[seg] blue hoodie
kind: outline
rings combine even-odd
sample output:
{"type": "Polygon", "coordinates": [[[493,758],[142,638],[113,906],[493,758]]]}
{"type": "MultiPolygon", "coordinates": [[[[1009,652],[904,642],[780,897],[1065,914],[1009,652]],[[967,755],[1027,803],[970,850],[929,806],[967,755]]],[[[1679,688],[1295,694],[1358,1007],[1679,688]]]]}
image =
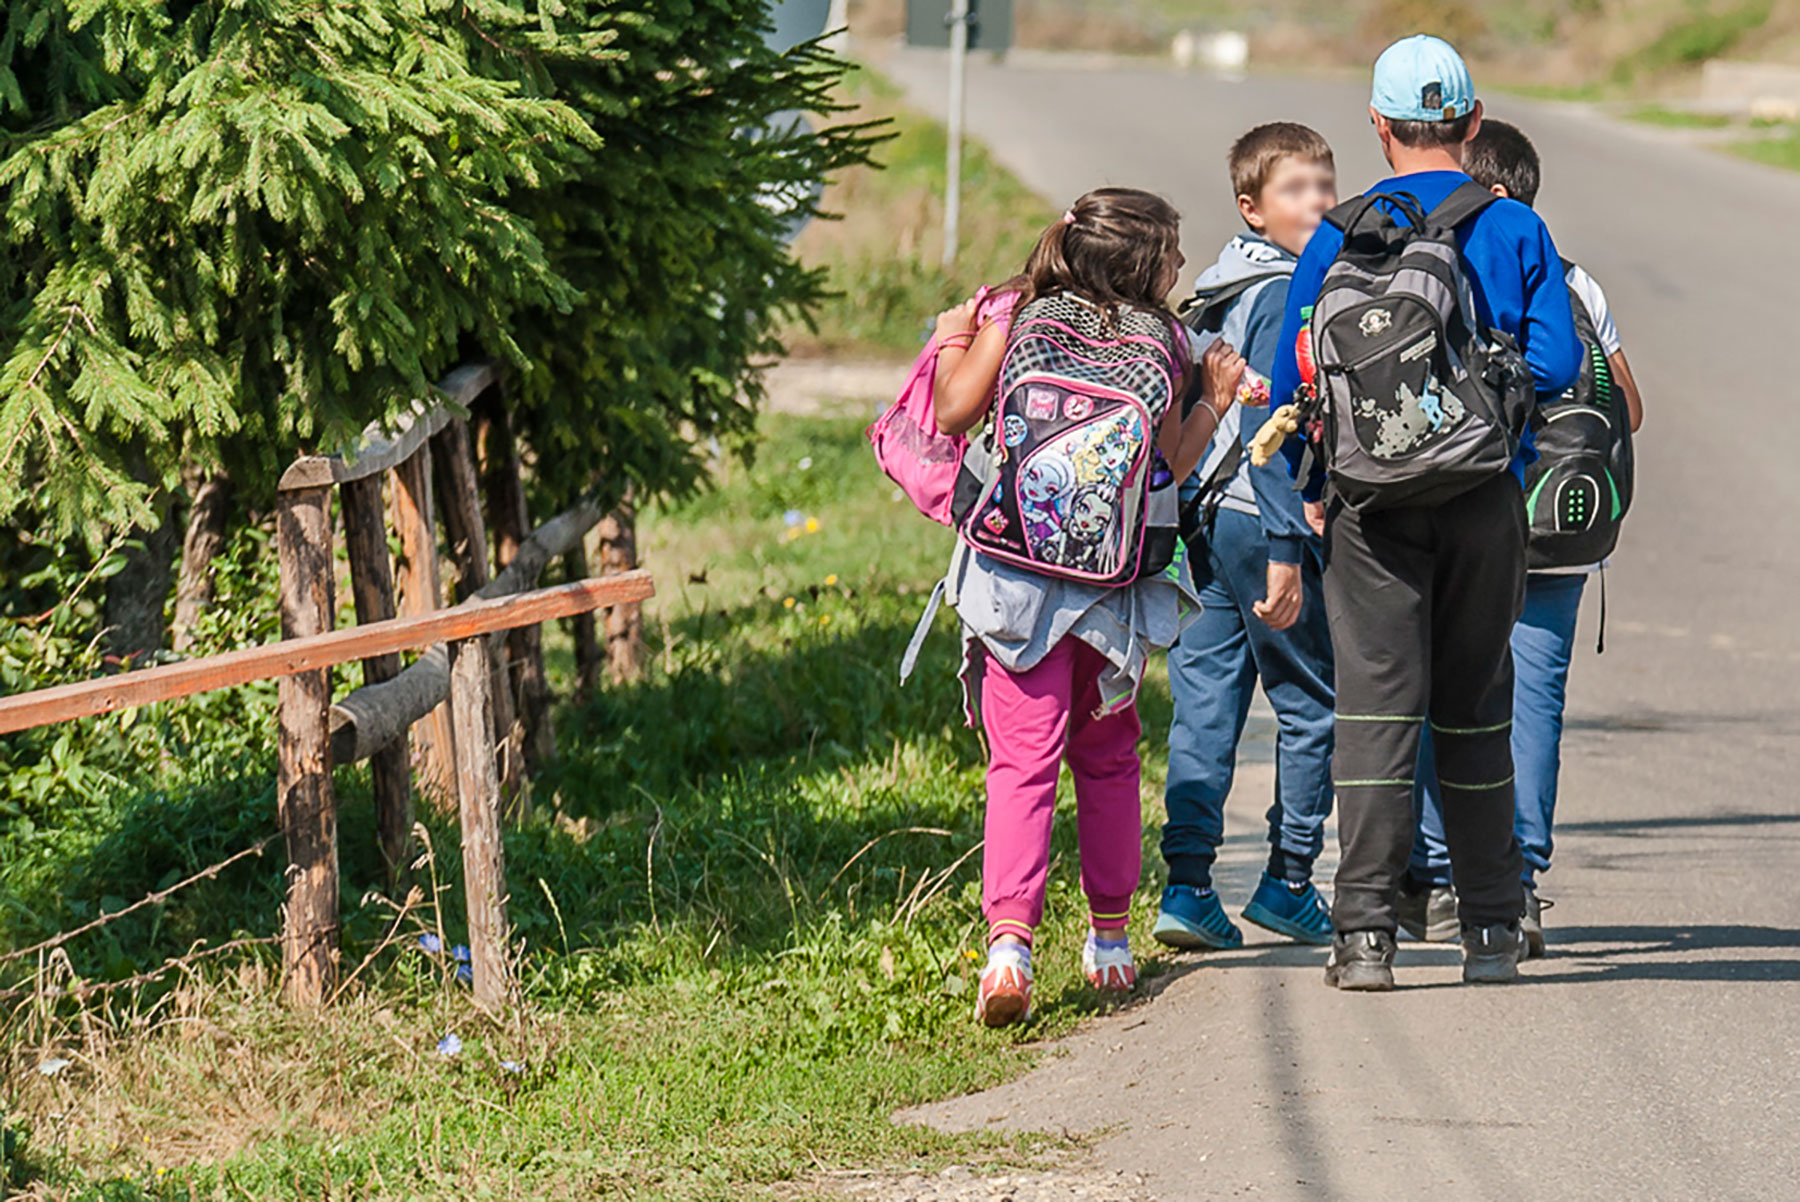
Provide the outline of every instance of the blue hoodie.
{"type": "MultiPolygon", "coordinates": [[[[1513,199],[1500,199],[1458,229],[1458,240],[1473,293],[1477,318],[1484,328],[1502,331],[1516,337],[1532,371],[1540,396],[1561,394],[1579,375],[1583,350],[1574,326],[1561,260],[1547,227],[1532,209],[1513,199]]],[[[1294,271],[1271,379],[1271,405],[1287,404],[1301,381],[1294,346],[1304,323],[1302,316],[1316,301],[1327,270],[1342,248],[1342,232],[1327,222],[1315,232],[1294,271]]],[[[1370,194],[1410,193],[1428,212],[1470,178],[1460,171],[1432,171],[1390,178],[1370,188],[1370,194]]],[[[1307,500],[1317,501],[1322,494],[1325,473],[1316,464],[1302,491],[1307,500]]],[[[1298,475],[1303,449],[1299,439],[1290,439],[1283,448],[1292,474],[1298,475]]],[[[1535,453],[1523,446],[1513,465],[1516,475],[1535,453]]]]}

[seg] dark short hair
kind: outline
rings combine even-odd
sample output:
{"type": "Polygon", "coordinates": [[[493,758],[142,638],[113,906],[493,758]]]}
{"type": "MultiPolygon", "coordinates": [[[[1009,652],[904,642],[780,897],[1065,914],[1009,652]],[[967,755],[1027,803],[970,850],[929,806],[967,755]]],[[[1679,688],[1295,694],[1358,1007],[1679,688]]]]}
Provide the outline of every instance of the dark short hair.
{"type": "Polygon", "coordinates": [[[1505,121],[1485,119],[1464,156],[1464,171],[1483,187],[1503,186],[1510,197],[1529,206],[1533,205],[1541,185],[1541,162],[1533,143],[1518,127],[1505,121]]]}
{"type": "Polygon", "coordinates": [[[1450,121],[1389,120],[1389,126],[1395,141],[1408,148],[1425,149],[1456,146],[1467,140],[1473,115],[1469,113],[1450,121]]]}
{"type": "Polygon", "coordinates": [[[1238,138],[1231,148],[1228,157],[1228,165],[1234,196],[1247,196],[1260,203],[1262,190],[1281,161],[1292,157],[1334,169],[1333,151],[1324,137],[1308,126],[1291,122],[1272,122],[1255,127],[1238,138]]]}

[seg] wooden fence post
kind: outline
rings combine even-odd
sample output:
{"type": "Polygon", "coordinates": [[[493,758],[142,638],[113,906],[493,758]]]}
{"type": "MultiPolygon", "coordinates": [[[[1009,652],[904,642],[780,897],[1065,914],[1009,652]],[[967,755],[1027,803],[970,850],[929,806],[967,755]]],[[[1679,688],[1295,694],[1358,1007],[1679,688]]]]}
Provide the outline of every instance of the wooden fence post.
{"type": "MultiPolygon", "coordinates": [[[[489,520],[494,537],[496,566],[502,570],[513,561],[530,530],[517,446],[503,402],[497,394],[492,394],[483,411],[482,457],[488,501],[489,520]]],[[[516,685],[517,712],[522,726],[526,765],[538,768],[555,757],[554,737],[548,713],[548,689],[543,666],[539,631],[534,628],[517,630],[509,636],[510,672],[516,685]]]]}
{"type": "MultiPolygon", "coordinates": [[[[402,547],[399,577],[399,605],[402,616],[416,616],[441,607],[441,593],[431,488],[431,456],[428,442],[394,469],[394,515],[402,547]]],[[[421,784],[427,796],[446,809],[454,798],[454,746],[451,721],[446,706],[438,706],[413,728],[413,738],[419,754],[421,784]]]]}
{"type": "MultiPolygon", "coordinates": [[[[479,476],[467,422],[454,418],[431,440],[438,498],[453,562],[459,573],[455,599],[460,603],[490,582],[487,529],[482,512],[479,476]]],[[[521,741],[512,738],[515,720],[512,692],[506,681],[506,655],[503,643],[495,639],[489,643],[490,669],[495,682],[491,692],[495,722],[494,739],[499,748],[502,787],[507,798],[518,796],[523,768],[521,741]]]]}
{"type": "MultiPolygon", "coordinates": [[[[396,611],[392,565],[388,546],[381,474],[377,474],[343,483],[341,493],[352,589],[359,625],[395,618],[396,611]]],[[[389,886],[391,890],[404,879],[412,828],[411,784],[408,743],[404,736],[370,758],[378,837],[389,886]]],[[[401,657],[397,652],[362,660],[365,683],[374,684],[393,679],[401,671],[401,657]]]]}
{"type": "MultiPolygon", "coordinates": [[[[644,658],[641,605],[627,604],[607,609],[605,619],[606,654],[611,681],[615,684],[631,683],[643,678],[644,658]]],[[[629,490],[617,509],[600,523],[598,530],[601,575],[608,575],[634,570],[638,567],[634,505],[629,490]]]]}
{"type": "Polygon", "coordinates": [[[461,640],[451,645],[451,709],[455,731],[457,782],[474,998],[478,1006],[495,1013],[504,1006],[511,988],[507,952],[508,928],[504,865],[499,826],[499,784],[492,737],[491,679],[484,638],[461,640]]]}
{"type": "MultiPolygon", "coordinates": [[[[283,941],[285,991],[290,1003],[302,1006],[322,1005],[333,986],[337,969],[338,891],[337,812],[331,777],[329,718],[331,700],[328,670],[322,669],[282,677],[278,686],[278,815],[285,837],[289,862],[283,941]]],[[[332,627],[334,602],[329,486],[279,493],[277,516],[277,548],[280,583],[281,632],[284,640],[320,634],[332,627]]]]}

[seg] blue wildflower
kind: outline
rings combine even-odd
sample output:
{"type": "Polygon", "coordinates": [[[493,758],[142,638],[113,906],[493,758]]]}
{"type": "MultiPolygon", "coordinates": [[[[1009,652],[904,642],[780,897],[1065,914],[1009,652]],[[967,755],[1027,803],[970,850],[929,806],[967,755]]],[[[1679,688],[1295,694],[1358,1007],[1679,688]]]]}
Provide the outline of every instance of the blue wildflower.
{"type": "Polygon", "coordinates": [[[473,981],[473,975],[471,966],[465,963],[459,964],[456,970],[456,978],[461,982],[468,985],[472,985],[473,981]]]}
{"type": "Polygon", "coordinates": [[[522,1074],[525,1070],[525,1066],[521,1063],[509,1060],[503,1060],[499,1062],[501,1068],[505,1071],[512,1074],[522,1074]]]}
{"type": "Polygon", "coordinates": [[[454,1057],[462,1051],[463,1045],[459,1037],[453,1032],[445,1035],[436,1045],[436,1050],[441,1057],[454,1057]]]}
{"type": "Polygon", "coordinates": [[[420,935],[418,941],[420,948],[427,953],[436,954],[442,951],[442,944],[440,936],[435,933],[428,932],[420,935]]]}
{"type": "Polygon", "coordinates": [[[455,945],[451,950],[452,958],[459,963],[466,963],[470,962],[470,953],[468,947],[464,945],[455,945]]]}
{"type": "Polygon", "coordinates": [[[788,527],[798,527],[804,522],[805,516],[803,512],[797,509],[787,509],[783,515],[783,522],[788,527]]]}

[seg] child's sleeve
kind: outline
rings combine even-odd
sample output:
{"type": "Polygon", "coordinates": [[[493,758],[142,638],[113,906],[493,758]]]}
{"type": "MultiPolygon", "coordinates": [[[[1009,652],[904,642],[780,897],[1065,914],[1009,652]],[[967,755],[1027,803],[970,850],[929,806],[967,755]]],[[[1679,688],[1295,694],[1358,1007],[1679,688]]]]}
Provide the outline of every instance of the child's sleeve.
{"type": "MultiPolygon", "coordinates": [[[[1300,506],[1293,495],[1292,479],[1288,472],[1272,463],[1247,468],[1272,562],[1296,564],[1302,561],[1305,539],[1310,532],[1300,506]]],[[[1251,369],[1267,377],[1273,372],[1284,327],[1289,280],[1279,278],[1261,287],[1254,296],[1241,350],[1251,369]]],[[[1251,417],[1265,412],[1258,409],[1244,414],[1239,431],[1248,462],[1248,448],[1261,423],[1251,417]]],[[[1292,342],[1286,343],[1292,355],[1292,342]]]]}
{"type": "MultiPolygon", "coordinates": [[[[1316,301],[1327,269],[1342,245],[1342,234],[1327,222],[1315,231],[1297,265],[1289,284],[1284,316],[1271,370],[1271,410],[1292,402],[1294,393],[1301,381],[1295,346],[1307,314],[1316,301]]],[[[1291,477],[1297,479],[1305,445],[1300,437],[1290,437],[1281,448],[1291,477]]],[[[1321,498],[1325,481],[1323,467],[1315,461],[1301,492],[1306,500],[1315,501],[1321,498]]]]}
{"type": "Polygon", "coordinates": [[[1576,267],[1569,278],[1575,292],[1582,302],[1595,326],[1596,337],[1604,353],[1609,357],[1622,351],[1622,341],[1610,309],[1608,300],[1600,284],[1582,268],[1576,267]]]}
{"type": "Polygon", "coordinates": [[[1547,226],[1537,219],[1534,236],[1527,239],[1521,250],[1524,302],[1519,337],[1539,393],[1559,394],[1573,383],[1581,370],[1582,349],[1570,306],[1570,296],[1561,259],[1547,226]]]}

